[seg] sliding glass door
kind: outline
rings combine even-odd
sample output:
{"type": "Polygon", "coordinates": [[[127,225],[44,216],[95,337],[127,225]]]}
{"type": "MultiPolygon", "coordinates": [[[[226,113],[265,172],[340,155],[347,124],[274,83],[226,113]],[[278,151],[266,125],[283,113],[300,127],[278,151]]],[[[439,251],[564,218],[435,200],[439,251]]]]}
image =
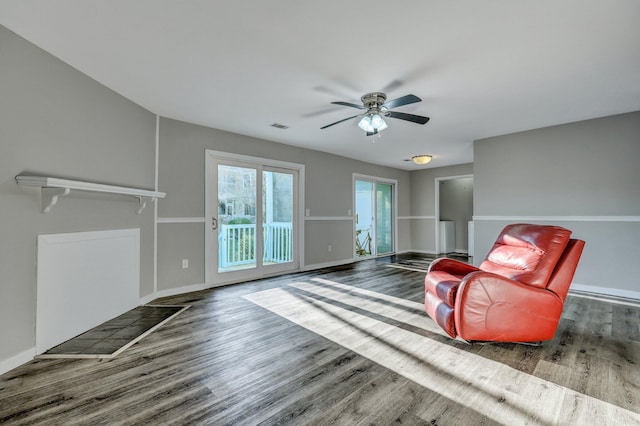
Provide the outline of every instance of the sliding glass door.
{"type": "Polygon", "coordinates": [[[295,270],[299,267],[298,255],[297,200],[298,184],[298,171],[294,169],[279,168],[263,164],[211,157],[208,165],[210,180],[208,186],[209,223],[210,227],[208,240],[209,264],[209,281],[216,283],[223,283],[258,278],[266,275],[295,270]]]}
{"type": "Polygon", "coordinates": [[[364,258],[394,253],[395,249],[395,213],[394,209],[395,197],[395,181],[382,181],[374,178],[354,176],[354,206],[355,210],[354,225],[355,258],[364,258]]]}

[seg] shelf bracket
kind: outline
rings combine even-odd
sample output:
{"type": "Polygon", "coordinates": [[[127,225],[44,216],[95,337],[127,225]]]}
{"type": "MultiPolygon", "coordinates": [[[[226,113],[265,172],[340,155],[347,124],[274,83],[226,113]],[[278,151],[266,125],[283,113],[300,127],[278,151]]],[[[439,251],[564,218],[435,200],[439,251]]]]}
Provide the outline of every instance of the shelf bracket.
{"type": "Polygon", "coordinates": [[[138,200],[138,207],[136,213],[137,214],[141,214],[141,213],[144,209],[149,201],[153,202],[157,198],[151,197],[139,196],[135,198],[139,199],[138,200]]]}
{"type": "Polygon", "coordinates": [[[70,192],[70,188],[41,187],[41,205],[43,213],[48,213],[57,203],[60,197],[68,195],[70,192]]]}

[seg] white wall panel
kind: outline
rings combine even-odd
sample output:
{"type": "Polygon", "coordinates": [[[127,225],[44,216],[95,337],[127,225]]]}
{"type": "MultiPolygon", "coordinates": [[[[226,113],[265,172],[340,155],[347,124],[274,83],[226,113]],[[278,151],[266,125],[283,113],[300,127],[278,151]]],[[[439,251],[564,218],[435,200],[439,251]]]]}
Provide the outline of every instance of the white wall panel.
{"type": "Polygon", "coordinates": [[[137,306],[139,301],[140,259],[140,230],[136,229],[103,231],[42,235],[38,236],[37,302],[36,317],[36,350],[39,354],[137,306]]]}

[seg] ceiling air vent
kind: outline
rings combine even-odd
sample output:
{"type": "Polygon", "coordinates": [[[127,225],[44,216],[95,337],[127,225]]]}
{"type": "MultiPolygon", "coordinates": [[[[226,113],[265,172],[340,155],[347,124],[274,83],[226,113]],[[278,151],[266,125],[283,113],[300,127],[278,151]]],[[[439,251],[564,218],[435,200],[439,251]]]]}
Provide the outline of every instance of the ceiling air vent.
{"type": "Polygon", "coordinates": [[[280,129],[287,129],[290,127],[279,123],[274,123],[269,126],[280,129]]]}

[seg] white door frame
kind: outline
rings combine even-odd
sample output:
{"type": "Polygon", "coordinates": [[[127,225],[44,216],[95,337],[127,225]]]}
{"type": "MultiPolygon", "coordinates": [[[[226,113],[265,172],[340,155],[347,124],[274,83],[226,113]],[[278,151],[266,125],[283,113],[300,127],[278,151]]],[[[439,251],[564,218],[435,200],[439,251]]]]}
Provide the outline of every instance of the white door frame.
{"type": "Polygon", "coordinates": [[[464,178],[473,178],[473,174],[469,174],[465,175],[460,175],[441,177],[435,178],[435,209],[434,213],[435,221],[434,219],[435,233],[435,253],[437,256],[440,252],[440,234],[439,230],[440,228],[439,224],[440,220],[440,208],[439,204],[440,200],[440,182],[442,181],[459,179],[464,178]]]}
{"type": "MultiPolygon", "coordinates": [[[[398,243],[398,227],[397,204],[398,184],[396,179],[392,179],[379,177],[368,175],[353,173],[352,176],[352,183],[351,187],[352,193],[352,216],[353,220],[352,233],[352,252],[355,260],[362,260],[362,257],[357,257],[356,254],[355,238],[356,224],[355,220],[356,214],[355,183],[356,180],[366,180],[371,181],[375,184],[376,182],[392,184],[393,190],[392,194],[393,200],[393,210],[392,214],[393,232],[393,253],[397,253],[398,243]]],[[[383,256],[389,255],[387,252],[383,256]]],[[[371,244],[375,244],[374,240],[371,244]]],[[[376,249],[376,257],[378,255],[376,249]]]]}
{"type": "Polygon", "coordinates": [[[205,238],[205,282],[207,287],[211,287],[238,282],[233,280],[213,282],[213,274],[211,270],[211,237],[212,229],[211,200],[210,193],[215,188],[211,188],[211,184],[213,172],[211,165],[213,159],[227,161],[248,163],[262,166],[294,170],[298,172],[298,191],[296,195],[298,199],[296,213],[297,229],[297,245],[298,271],[303,269],[304,263],[304,199],[305,165],[296,163],[220,151],[205,149],[205,238]]]}

